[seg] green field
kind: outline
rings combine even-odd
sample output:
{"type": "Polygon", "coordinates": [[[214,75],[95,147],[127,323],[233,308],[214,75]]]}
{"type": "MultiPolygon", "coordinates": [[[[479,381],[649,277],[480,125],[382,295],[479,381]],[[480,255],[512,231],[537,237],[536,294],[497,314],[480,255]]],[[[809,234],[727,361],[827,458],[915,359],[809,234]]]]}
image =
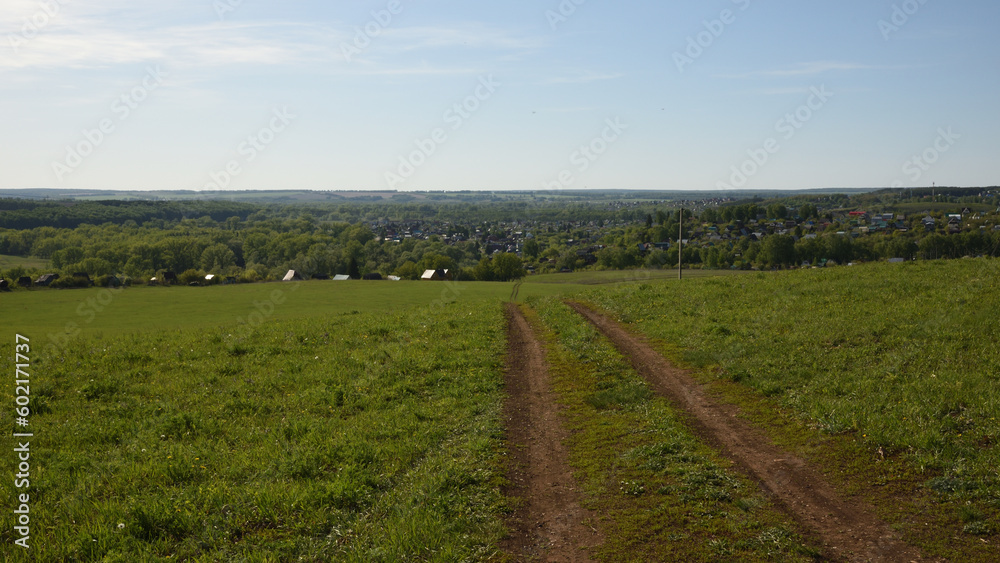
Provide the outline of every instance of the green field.
{"type": "MultiPolygon", "coordinates": [[[[87,336],[151,330],[182,330],[255,322],[330,317],[357,312],[390,312],[413,308],[437,308],[447,303],[506,299],[511,296],[513,283],[463,282],[452,283],[418,282],[309,281],[286,283],[267,283],[204,287],[155,287],[141,286],[118,290],[99,289],[18,291],[0,295],[0,302],[6,327],[47,339],[51,335],[72,334],[80,331],[87,336]]],[[[519,290],[519,298],[570,292],[584,287],[524,283],[519,290]]]]}
{"type": "MultiPolygon", "coordinates": [[[[15,537],[10,509],[0,519],[6,561],[503,561],[499,548],[511,502],[504,497],[503,368],[506,341],[503,309],[514,283],[314,282],[203,287],[137,287],[124,290],[31,290],[0,294],[0,308],[11,353],[16,332],[32,338],[32,551],[8,551],[15,537]]],[[[600,561],[618,561],[624,552],[644,561],[807,561],[818,553],[811,540],[718,452],[697,439],[667,402],[655,395],[608,342],[560,302],[568,294],[609,311],[707,384],[714,397],[739,405],[748,421],[767,430],[778,445],[816,463],[843,494],[869,503],[909,542],[931,555],[958,561],[992,561],[1000,527],[1000,474],[996,465],[1000,406],[1000,261],[976,259],[705,277],[687,271],[681,283],[669,272],[592,272],[531,277],[518,286],[517,297],[544,340],[569,439],[570,459],[587,507],[599,511],[606,542],[595,554],[600,561]]],[[[12,479],[0,479],[3,498],[13,499],[12,479]]],[[[15,387],[6,385],[1,400],[12,405],[15,387]]],[[[1,463],[11,475],[13,455],[1,463]]]]}
{"type": "Polygon", "coordinates": [[[28,269],[36,268],[39,269],[45,269],[49,267],[50,261],[46,259],[36,258],[29,258],[17,256],[0,255],[0,270],[6,270],[17,267],[22,267],[28,269]]]}
{"type": "MultiPolygon", "coordinates": [[[[236,327],[157,332],[99,340],[79,338],[53,356],[34,356],[31,370],[33,403],[31,456],[32,550],[15,549],[12,513],[5,509],[0,530],[6,561],[263,561],[346,561],[369,562],[482,560],[496,553],[505,501],[499,491],[504,318],[497,303],[484,302],[400,314],[387,311],[236,327]]],[[[12,480],[2,479],[3,498],[12,499],[12,480]]],[[[4,400],[14,403],[9,386],[4,400]]]]}
{"type": "MultiPolygon", "coordinates": [[[[604,271],[592,270],[564,273],[545,274],[527,277],[525,283],[597,285],[642,282],[658,280],[678,280],[678,274],[676,270],[665,269],[663,270],[643,270],[621,271],[608,270],[604,271]]],[[[719,270],[683,270],[683,279],[695,279],[743,274],[745,271],[719,270]]]]}
{"type": "MultiPolygon", "coordinates": [[[[92,336],[151,330],[179,330],[255,322],[333,316],[356,312],[390,312],[408,308],[435,307],[448,303],[510,299],[514,283],[486,282],[419,282],[307,281],[287,283],[266,283],[203,287],[160,287],[138,286],[120,290],[94,288],[82,290],[37,290],[0,293],[0,308],[8,328],[59,341],[73,334],[92,336]]],[[[676,279],[676,272],[640,270],[625,272],[609,271],[543,275],[526,278],[518,287],[517,300],[536,296],[569,295],[597,284],[629,283],[661,278],[676,279]]],[[[685,276],[724,276],[729,272],[695,270],[685,276]]]]}
{"type": "Polygon", "coordinates": [[[669,285],[641,284],[597,291],[588,297],[658,343],[661,350],[678,362],[698,370],[705,382],[737,383],[731,395],[751,398],[751,409],[762,401],[773,403],[771,414],[759,413],[758,422],[766,426],[787,424],[778,434],[786,447],[798,449],[841,481],[846,491],[868,497],[909,539],[934,554],[959,560],[982,560],[973,555],[988,549],[1000,530],[1000,472],[997,465],[1000,410],[1000,329],[995,312],[1000,310],[1000,261],[987,259],[944,262],[919,262],[895,265],[873,264],[859,267],[758,274],[669,285]],[[817,435],[832,437],[825,449],[816,446],[817,435]],[[788,413],[784,421],[773,419],[773,407],[788,413]],[[878,496],[893,489],[897,495],[878,496]]]}

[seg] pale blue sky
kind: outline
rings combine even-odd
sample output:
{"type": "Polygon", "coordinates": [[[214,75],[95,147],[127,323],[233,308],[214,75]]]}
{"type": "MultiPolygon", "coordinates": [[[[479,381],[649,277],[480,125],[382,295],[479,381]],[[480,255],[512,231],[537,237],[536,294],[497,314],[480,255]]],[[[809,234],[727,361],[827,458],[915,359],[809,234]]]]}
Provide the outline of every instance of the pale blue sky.
{"type": "Polygon", "coordinates": [[[115,189],[202,189],[212,184],[229,189],[540,189],[549,188],[668,189],[861,187],[946,185],[979,186],[1000,184],[1000,42],[995,38],[1000,6],[995,0],[800,0],[626,1],[588,0],[422,1],[110,0],[4,0],[0,9],[0,187],[69,187],[115,189]]]}

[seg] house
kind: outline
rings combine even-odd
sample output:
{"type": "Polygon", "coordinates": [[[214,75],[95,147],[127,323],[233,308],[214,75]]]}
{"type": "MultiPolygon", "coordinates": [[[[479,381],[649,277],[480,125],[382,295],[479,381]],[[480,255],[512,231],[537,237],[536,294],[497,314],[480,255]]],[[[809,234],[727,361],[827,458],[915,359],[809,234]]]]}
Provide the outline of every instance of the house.
{"type": "Polygon", "coordinates": [[[368,274],[364,274],[362,278],[363,280],[372,281],[380,281],[383,279],[380,273],[369,273],[368,274]]]}
{"type": "Polygon", "coordinates": [[[393,275],[390,275],[386,278],[390,281],[401,281],[402,279],[401,277],[393,275]]]}
{"type": "Polygon", "coordinates": [[[9,282],[5,279],[0,279],[0,291],[9,291],[9,282]]]}
{"type": "Polygon", "coordinates": [[[162,281],[165,283],[177,283],[178,281],[177,275],[171,271],[164,271],[162,277],[162,281]]]}
{"type": "Polygon", "coordinates": [[[32,282],[31,278],[26,276],[23,276],[18,278],[17,284],[22,287],[30,287],[32,286],[32,282]]]}
{"type": "Polygon", "coordinates": [[[218,283],[219,280],[218,280],[216,275],[212,274],[209,274],[205,276],[204,280],[206,285],[210,285],[218,283]]]}
{"type": "Polygon", "coordinates": [[[350,280],[350,276],[345,274],[340,274],[342,275],[336,275],[333,277],[333,281],[348,281],[350,280]]]}
{"type": "Polygon", "coordinates": [[[436,270],[426,270],[422,275],[420,279],[423,281],[451,281],[452,276],[448,269],[438,269],[436,270]]]}
{"type": "Polygon", "coordinates": [[[300,281],[304,278],[295,270],[289,270],[284,277],[282,281],[286,282],[293,281],[300,281]]]}
{"type": "Polygon", "coordinates": [[[44,274],[37,279],[34,283],[39,286],[47,287],[54,281],[59,278],[59,274],[44,274]]]}

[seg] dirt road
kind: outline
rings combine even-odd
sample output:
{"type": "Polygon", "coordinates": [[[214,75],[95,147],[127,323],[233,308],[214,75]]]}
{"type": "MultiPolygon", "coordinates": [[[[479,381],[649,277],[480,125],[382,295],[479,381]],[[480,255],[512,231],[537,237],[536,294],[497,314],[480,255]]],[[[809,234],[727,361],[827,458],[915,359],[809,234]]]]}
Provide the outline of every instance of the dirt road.
{"type": "Polygon", "coordinates": [[[517,305],[510,303],[507,310],[509,351],[506,378],[508,396],[505,408],[508,444],[512,457],[508,476],[514,488],[508,493],[522,501],[511,522],[512,534],[502,547],[521,561],[537,561],[549,563],[582,563],[591,561],[583,547],[601,544],[602,537],[594,527],[595,516],[580,506],[577,486],[567,462],[567,451],[562,441],[569,435],[560,423],[557,405],[550,387],[543,349],[517,305]]]}
{"type": "Polygon", "coordinates": [[[826,556],[837,560],[895,562],[931,561],[922,557],[918,550],[906,544],[876,517],[871,507],[857,501],[840,497],[820,473],[807,465],[805,461],[774,446],[765,435],[738,418],[734,407],[718,404],[708,397],[701,386],[682,370],[676,369],[642,339],[631,334],[614,321],[578,303],[568,304],[605,334],[651,384],[655,391],[667,397],[678,407],[687,413],[691,424],[700,436],[718,448],[757,481],[791,516],[823,542],[826,556]]]}

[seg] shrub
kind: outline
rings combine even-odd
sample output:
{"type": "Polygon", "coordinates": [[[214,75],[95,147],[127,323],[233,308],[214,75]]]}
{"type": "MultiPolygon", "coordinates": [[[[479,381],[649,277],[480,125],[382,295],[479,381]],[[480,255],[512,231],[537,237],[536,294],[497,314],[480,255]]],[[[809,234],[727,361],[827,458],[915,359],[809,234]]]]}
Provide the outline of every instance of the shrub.
{"type": "Polygon", "coordinates": [[[88,278],[72,276],[67,276],[56,279],[48,287],[59,289],[86,288],[91,287],[92,283],[88,278]]]}
{"type": "Polygon", "coordinates": [[[193,282],[200,282],[204,280],[205,274],[198,270],[190,269],[185,271],[178,276],[178,281],[184,285],[188,285],[193,282]]]}

